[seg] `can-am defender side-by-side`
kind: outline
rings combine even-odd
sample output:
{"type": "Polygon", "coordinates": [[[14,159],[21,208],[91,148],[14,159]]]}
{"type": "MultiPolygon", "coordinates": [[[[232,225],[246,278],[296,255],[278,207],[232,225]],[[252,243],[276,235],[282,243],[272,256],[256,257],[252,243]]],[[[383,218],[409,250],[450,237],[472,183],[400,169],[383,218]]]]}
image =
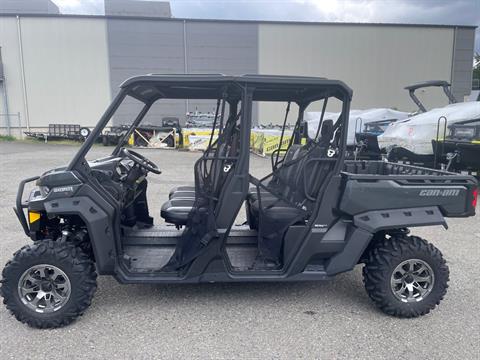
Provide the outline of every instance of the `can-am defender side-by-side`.
{"type": "MultiPolygon", "coordinates": [[[[400,161],[431,168],[446,168],[447,170],[476,172],[478,177],[478,170],[469,160],[474,150],[473,157],[479,157],[480,153],[475,154],[476,146],[464,148],[464,141],[458,142],[457,153],[463,152],[465,156],[457,156],[452,152],[448,152],[446,146],[436,146],[445,140],[448,130],[460,124],[480,119],[480,101],[458,102],[453,95],[448,82],[436,80],[408,86],[406,87],[412,99],[418,107],[417,113],[407,119],[393,123],[389,126],[385,130],[377,139],[379,146],[378,151],[387,153],[387,160],[395,162],[400,161]],[[428,110],[415,94],[420,88],[441,87],[448,100],[448,105],[428,110]],[[455,163],[449,160],[455,156],[455,163]]],[[[449,140],[449,145],[456,144],[456,140],[453,138],[449,140]]]]}
{"type": "Polygon", "coordinates": [[[408,227],[446,224],[445,217],[466,217],[475,215],[477,181],[469,176],[379,161],[345,161],[345,154],[351,91],[343,82],[321,78],[253,75],[237,76],[211,75],[146,75],[128,79],[91,134],[68,165],[22,181],[19,188],[15,210],[25,233],[35,242],[18,250],[4,268],[1,290],[5,305],[17,319],[34,327],[49,328],[66,325],[83,313],[89,305],[95,291],[97,275],[112,275],[121,283],[181,283],[324,280],[362,264],[366,290],[375,304],[387,314],[403,317],[413,317],[426,314],[440,302],[446,293],[449,271],[440,251],[423,239],[409,235],[408,227]],[[157,101],[161,106],[163,99],[199,99],[217,102],[214,126],[218,132],[194,166],[195,186],[173,189],[162,205],[161,216],[169,225],[158,225],[159,219],[148,212],[147,173],[161,174],[156,164],[125,146],[130,135],[157,101]],[[258,101],[286,103],[285,125],[291,106],[299,109],[297,119],[289,145],[272,153],[272,172],[259,180],[249,173],[249,148],[253,103],[258,101]],[[87,153],[122,102],[134,99],[144,105],[110,157],[87,161],[87,153]],[[307,139],[308,128],[303,121],[304,109],[317,100],[323,106],[316,137],[307,139]],[[343,112],[335,124],[323,118],[329,101],[340,104],[343,112]],[[233,225],[243,205],[247,212],[247,225],[233,225]],[[27,201],[23,200],[24,186],[35,180],[36,184],[27,201]]]}

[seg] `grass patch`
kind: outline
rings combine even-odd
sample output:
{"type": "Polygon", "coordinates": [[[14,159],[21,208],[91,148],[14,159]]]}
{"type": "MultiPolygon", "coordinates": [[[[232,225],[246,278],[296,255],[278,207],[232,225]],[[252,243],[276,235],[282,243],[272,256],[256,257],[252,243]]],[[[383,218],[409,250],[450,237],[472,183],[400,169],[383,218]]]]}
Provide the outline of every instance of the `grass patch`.
{"type": "Polygon", "coordinates": [[[0,141],[15,141],[16,139],[16,138],[10,135],[0,135],[0,141]]]}

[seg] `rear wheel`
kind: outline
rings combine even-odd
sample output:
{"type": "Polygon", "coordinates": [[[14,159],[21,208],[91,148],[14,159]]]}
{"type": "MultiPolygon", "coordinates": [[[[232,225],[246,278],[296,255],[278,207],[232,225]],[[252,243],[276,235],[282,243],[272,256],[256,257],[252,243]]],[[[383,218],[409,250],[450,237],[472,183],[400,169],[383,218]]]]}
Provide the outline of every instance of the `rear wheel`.
{"type": "Polygon", "coordinates": [[[419,237],[400,234],[379,241],[372,247],[367,255],[363,271],[365,287],[369,296],[380,309],[390,315],[407,318],[420,316],[428,313],[438,305],[446,293],[448,287],[449,269],[440,251],[435,247],[419,237]]]}
{"type": "Polygon", "coordinates": [[[6,306],[18,320],[35,328],[54,328],[64,326],[70,323],[83,313],[90,304],[97,285],[95,267],[93,261],[80,249],[71,243],[47,240],[24,247],[15,253],[13,259],[7,263],[2,273],[3,279],[0,291],[6,306]]]}

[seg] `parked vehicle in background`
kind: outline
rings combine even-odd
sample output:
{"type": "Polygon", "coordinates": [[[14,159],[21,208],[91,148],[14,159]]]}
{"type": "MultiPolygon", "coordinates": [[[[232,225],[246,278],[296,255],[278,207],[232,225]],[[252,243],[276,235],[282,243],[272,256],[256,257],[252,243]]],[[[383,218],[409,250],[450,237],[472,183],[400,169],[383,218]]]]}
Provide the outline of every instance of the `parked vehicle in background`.
{"type": "MultiPolygon", "coordinates": [[[[378,139],[379,147],[388,153],[387,158],[390,161],[401,161],[433,168],[440,164],[436,161],[435,155],[436,145],[438,141],[443,141],[445,135],[449,127],[459,123],[463,123],[480,118],[480,102],[465,102],[451,104],[441,108],[437,108],[417,115],[402,121],[391,124],[378,139]]],[[[447,155],[437,153],[437,160],[447,155]]],[[[457,170],[468,170],[466,169],[457,168],[457,170]]]]}
{"type": "Polygon", "coordinates": [[[468,120],[449,125],[447,135],[437,140],[432,140],[432,145],[434,152],[434,165],[441,164],[448,170],[453,171],[468,171],[480,176],[480,118],[472,120],[468,120]]]}
{"type": "MultiPolygon", "coordinates": [[[[129,145],[139,147],[170,148],[176,148],[183,144],[182,129],[178,118],[174,117],[166,117],[162,119],[162,125],[160,126],[146,124],[136,128],[133,132],[129,134],[129,145]]],[[[102,142],[104,146],[117,145],[119,140],[125,136],[129,130],[129,125],[121,125],[119,126],[112,126],[109,131],[104,131],[102,135],[102,142]]]]}
{"type": "MultiPolygon", "coordinates": [[[[362,110],[350,110],[349,117],[349,123],[347,141],[347,159],[379,160],[382,156],[376,139],[385,129],[390,124],[409,117],[409,113],[387,108],[374,108],[362,110]]],[[[305,118],[308,123],[309,135],[314,136],[318,127],[319,122],[320,112],[307,112],[305,118]]],[[[327,113],[325,115],[326,119],[330,119],[336,122],[341,113],[327,113]]]]}

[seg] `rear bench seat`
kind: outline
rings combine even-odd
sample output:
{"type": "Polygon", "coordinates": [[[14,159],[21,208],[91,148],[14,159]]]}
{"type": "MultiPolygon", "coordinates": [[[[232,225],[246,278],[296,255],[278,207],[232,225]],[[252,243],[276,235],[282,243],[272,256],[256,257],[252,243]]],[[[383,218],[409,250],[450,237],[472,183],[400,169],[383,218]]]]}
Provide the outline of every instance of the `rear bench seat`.
{"type": "Polygon", "coordinates": [[[176,198],[195,198],[195,186],[191,185],[193,186],[180,186],[172,188],[169,193],[169,199],[176,198]]]}
{"type": "MultiPolygon", "coordinates": [[[[280,168],[279,173],[267,186],[293,203],[309,203],[306,195],[307,189],[309,194],[316,194],[320,185],[325,178],[331,164],[327,162],[317,162],[306,164],[310,159],[325,158],[334,130],[333,121],[329,120],[325,120],[321,130],[322,130],[319,142],[314,148],[309,144],[303,146],[297,145],[292,150],[290,154],[286,154],[284,164],[285,168],[280,168]],[[306,165],[311,166],[307,179],[304,179],[305,174],[304,169],[306,165]],[[293,162],[298,158],[298,162],[293,162]]],[[[246,208],[247,212],[247,219],[251,228],[256,229],[258,228],[260,204],[261,205],[263,214],[268,217],[287,221],[298,217],[303,211],[282,200],[266,190],[261,189],[259,202],[257,188],[252,188],[248,196],[246,208]]]]}
{"type": "MultiPolygon", "coordinates": [[[[282,193],[286,198],[290,198],[298,202],[299,198],[304,197],[304,191],[303,168],[308,159],[312,157],[324,156],[333,134],[333,122],[330,120],[325,120],[323,126],[318,151],[314,151],[311,155],[305,156],[306,152],[310,151],[309,145],[292,144],[285,155],[283,163],[288,165],[283,168],[281,166],[278,170],[278,174],[271,179],[267,186],[272,188],[275,192],[282,193]],[[304,158],[288,166],[289,163],[304,156],[304,158]]],[[[259,207],[259,203],[261,202],[265,215],[286,220],[298,216],[300,210],[279,199],[271,193],[261,188],[261,201],[258,201],[258,196],[257,187],[252,187],[249,191],[246,204],[248,221],[253,229],[258,225],[259,207]]],[[[163,204],[161,210],[161,216],[168,222],[180,226],[185,225],[189,214],[195,202],[195,186],[179,186],[171,190],[169,194],[169,201],[163,204]]],[[[316,171],[314,175],[323,176],[316,171]]]]}

